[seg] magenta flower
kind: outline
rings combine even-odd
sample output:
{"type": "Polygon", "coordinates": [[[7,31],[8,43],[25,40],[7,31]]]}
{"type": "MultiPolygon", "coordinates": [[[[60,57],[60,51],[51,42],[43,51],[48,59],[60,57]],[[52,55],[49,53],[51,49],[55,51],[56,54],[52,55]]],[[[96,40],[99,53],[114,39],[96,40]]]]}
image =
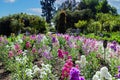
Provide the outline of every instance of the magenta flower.
{"type": "Polygon", "coordinates": [[[69,77],[70,71],[70,70],[73,66],[73,64],[72,59],[68,59],[64,65],[62,69],[62,77],[61,75],[62,79],[67,78],[69,77]]]}
{"type": "Polygon", "coordinates": [[[64,55],[62,50],[60,48],[58,51],[58,57],[60,58],[64,58],[64,55]]]}
{"type": "Polygon", "coordinates": [[[66,51],[64,52],[63,53],[63,54],[68,55],[68,52],[66,51]]]}
{"type": "Polygon", "coordinates": [[[68,55],[68,59],[72,59],[72,56],[70,55],[68,55]]]}

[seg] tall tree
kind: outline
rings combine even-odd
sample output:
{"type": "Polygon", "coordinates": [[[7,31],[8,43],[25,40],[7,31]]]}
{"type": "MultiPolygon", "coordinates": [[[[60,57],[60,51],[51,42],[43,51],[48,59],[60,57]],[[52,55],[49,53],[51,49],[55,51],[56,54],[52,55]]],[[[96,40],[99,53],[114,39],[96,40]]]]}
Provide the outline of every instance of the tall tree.
{"type": "Polygon", "coordinates": [[[46,21],[49,23],[50,23],[50,19],[51,21],[53,15],[55,11],[55,9],[54,4],[56,0],[40,0],[40,3],[42,7],[41,6],[42,10],[42,14],[43,12],[42,16],[46,17],[46,21]]]}
{"type": "Polygon", "coordinates": [[[72,11],[75,9],[77,2],[76,4],[76,0],[67,0],[65,1],[61,4],[62,5],[58,7],[58,10],[67,10],[68,9],[72,11]]]}

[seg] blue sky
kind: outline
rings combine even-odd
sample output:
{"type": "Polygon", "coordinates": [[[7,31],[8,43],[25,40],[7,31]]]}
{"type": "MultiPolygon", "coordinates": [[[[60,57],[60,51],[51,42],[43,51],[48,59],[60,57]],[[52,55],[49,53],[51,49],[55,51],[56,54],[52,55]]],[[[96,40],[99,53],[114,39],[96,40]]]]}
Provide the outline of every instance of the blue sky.
{"type": "MultiPolygon", "coordinates": [[[[10,15],[8,14],[21,13],[21,12],[25,13],[39,15],[40,17],[42,10],[41,12],[40,4],[40,0],[0,0],[0,17],[10,15]]],[[[120,5],[120,0],[108,0],[109,4],[111,4],[111,5],[116,7],[118,9],[118,13],[120,13],[120,7],[119,3],[120,5]]],[[[56,0],[56,5],[58,5],[65,0],[56,0]]],[[[81,0],[76,0],[79,1],[81,0]]]]}

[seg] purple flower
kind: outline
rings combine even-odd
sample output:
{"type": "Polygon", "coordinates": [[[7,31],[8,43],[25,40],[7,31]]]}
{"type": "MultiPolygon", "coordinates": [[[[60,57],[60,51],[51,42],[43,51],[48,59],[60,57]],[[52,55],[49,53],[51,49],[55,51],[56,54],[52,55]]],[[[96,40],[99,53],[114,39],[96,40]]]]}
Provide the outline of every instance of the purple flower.
{"type": "Polygon", "coordinates": [[[120,69],[120,66],[118,66],[118,69],[120,69]]]}
{"type": "Polygon", "coordinates": [[[48,59],[52,58],[51,57],[50,52],[46,51],[43,53],[43,56],[48,59]]]}
{"type": "Polygon", "coordinates": [[[116,45],[118,43],[115,41],[113,41],[113,44],[116,45]]]}
{"type": "Polygon", "coordinates": [[[70,80],[80,80],[82,79],[79,79],[80,73],[79,69],[78,69],[74,67],[72,67],[72,69],[70,71],[70,80]]]}
{"type": "Polygon", "coordinates": [[[117,44],[117,43],[118,42],[114,41],[112,43],[111,49],[113,49],[116,53],[117,47],[116,48],[117,44]]]}
{"type": "Polygon", "coordinates": [[[119,79],[120,77],[120,66],[118,66],[118,74],[115,75],[115,77],[119,79]]]}
{"type": "Polygon", "coordinates": [[[85,80],[85,78],[81,76],[80,75],[79,80],[85,80]]]}
{"type": "Polygon", "coordinates": [[[42,39],[42,35],[39,34],[37,37],[37,43],[40,43],[42,39]]]}
{"type": "Polygon", "coordinates": [[[52,37],[52,43],[58,42],[57,41],[56,37],[52,37]]]}
{"type": "Polygon", "coordinates": [[[115,45],[111,46],[111,48],[112,49],[116,52],[116,50],[117,50],[115,45]]]}
{"type": "Polygon", "coordinates": [[[120,66],[118,66],[118,70],[119,76],[120,78],[120,66]]]}
{"type": "Polygon", "coordinates": [[[80,72],[78,68],[74,67],[72,67],[70,71],[70,80],[84,80],[86,79],[82,76],[80,76],[80,72]]]}

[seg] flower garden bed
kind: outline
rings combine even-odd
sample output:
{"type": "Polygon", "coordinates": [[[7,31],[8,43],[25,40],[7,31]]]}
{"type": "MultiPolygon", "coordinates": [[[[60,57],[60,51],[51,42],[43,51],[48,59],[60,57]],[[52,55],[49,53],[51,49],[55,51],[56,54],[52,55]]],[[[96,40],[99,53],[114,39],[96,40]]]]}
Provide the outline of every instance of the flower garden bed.
{"type": "Polygon", "coordinates": [[[120,45],[115,42],[115,41],[111,43],[111,42],[106,43],[106,48],[104,44],[103,46],[103,41],[98,41],[94,39],[88,39],[84,37],[78,36],[72,36],[65,34],[66,35],[60,34],[49,34],[45,35],[43,34],[39,34],[37,35],[33,35],[27,36],[23,35],[15,36],[14,35],[9,38],[8,38],[1,36],[0,39],[0,60],[4,66],[4,70],[8,71],[10,76],[10,80],[116,80],[120,78],[119,68],[120,62],[120,45]]]}

